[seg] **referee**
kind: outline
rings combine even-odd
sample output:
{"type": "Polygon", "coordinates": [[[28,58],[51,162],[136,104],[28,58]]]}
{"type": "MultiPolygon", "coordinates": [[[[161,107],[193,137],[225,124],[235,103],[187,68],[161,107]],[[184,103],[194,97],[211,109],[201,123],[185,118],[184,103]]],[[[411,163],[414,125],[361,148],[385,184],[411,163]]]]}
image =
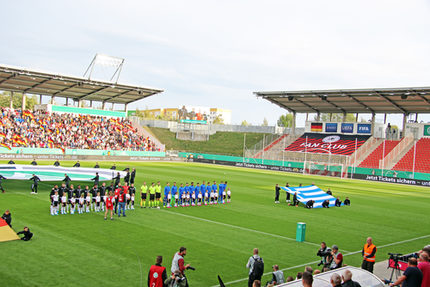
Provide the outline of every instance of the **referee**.
{"type": "Polygon", "coordinates": [[[150,200],[149,207],[155,207],[155,201],[154,203],[155,197],[155,193],[156,193],[155,189],[155,185],[153,181],[152,184],[149,188],[149,192],[150,198],[149,198],[150,200]]]}
{"type": "Polygon", "coordinates": [[[143,185],[141,187],[141,200],[140,204],[141,208],[146,208],[146,204],[147,198],[148,187],[146,183],[147,182],[143,182],[143,185]]]}

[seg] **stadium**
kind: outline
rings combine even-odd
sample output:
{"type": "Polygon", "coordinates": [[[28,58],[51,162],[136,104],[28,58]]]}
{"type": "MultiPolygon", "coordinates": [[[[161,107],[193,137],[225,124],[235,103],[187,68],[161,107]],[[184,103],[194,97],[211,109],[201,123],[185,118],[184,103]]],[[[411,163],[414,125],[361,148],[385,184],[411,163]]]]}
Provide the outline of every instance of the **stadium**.
{"type": "Polygon", "coordinates": [[[428,213],[430,198],[430,124],[417,119],[430,113],[430,86],[349,88],[296,90],[253,90],[248,96],[263,102],[291,117],[290,125],[281,126],[230,124],[231,110],[201,107],[205,101],[192,106],[138,110],[151,99],[164,97],[164,88],[125,84],[119,74],[128,68],[123,59],[97,53],[82,77],[40,70],[29,64],[23,67],[0,63],[0,215],[0,252],[3,264],[0,270],[0,286],[317,286],[348,286],[348,274],[362,286],[375,287],[411,279],[406,271],[415,268],[421,273],[423,286],[430,286],[428,261],[430,239],[428,213]],[[100,67],[114,68],[107,78],[100,80],[92,74],[100,67]],[[399,128],[387,120],[394,115],[402,119],[399,128]]]}

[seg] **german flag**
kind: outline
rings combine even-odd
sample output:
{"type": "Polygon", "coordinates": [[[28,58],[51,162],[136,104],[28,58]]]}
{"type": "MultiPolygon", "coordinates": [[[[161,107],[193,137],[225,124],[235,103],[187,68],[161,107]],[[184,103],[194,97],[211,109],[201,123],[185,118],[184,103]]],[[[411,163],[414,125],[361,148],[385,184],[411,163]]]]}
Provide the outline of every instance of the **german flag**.
{"type": "Polygon", "coordinates": [[[0,132],[0,137],[4,137],[3,138],[7,136],[5,135],[7,134],[0,132]]]}
{"type": "Polygon", "coordinates": [[[11,147],[3,143],[0,143],[0,146],[9,149],[7,150],[11,150],[11,147]]]}
{"type": "Polygon", "coordinates": [[[49,143],[53,144],[54,142],[50,137],[48,140],[48,144],[49,143]]]}
{"type": "Polygon", "coordinates": [[[321,123],[311,123],[311,131],[314,132],[322,132],[323,126],[323,124],[321,123]]]}
{"type": "Polygon", "coordinates": [[[52,148],[51,149],[53,148],[53,143],[52,142],[48,142],[48,148],[52,148]]]}
{"type": "Polygon", "coordinates": [[[65,149],[64,148],[60,146],[59,148],[61,149],[63,154],[65,154],[65,149]]]}
{"type": "Polygon", "coordinates": [[[2,242],[14,240],[19,240],[19,239],[18,235],[14,232],[6,222],[6,221],[1,218],[0,219],[0,242],[2,242]]]}

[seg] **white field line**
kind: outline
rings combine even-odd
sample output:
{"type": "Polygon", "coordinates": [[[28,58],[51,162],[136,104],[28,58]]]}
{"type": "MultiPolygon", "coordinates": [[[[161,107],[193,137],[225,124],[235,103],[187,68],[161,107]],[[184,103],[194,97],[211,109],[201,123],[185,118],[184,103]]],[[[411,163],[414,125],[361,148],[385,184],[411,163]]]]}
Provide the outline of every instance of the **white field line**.
{"type": "MultiPolygon", "coordinates": [[[[253,229],[243,227],[229,224],[211,220],[198,217],[179,213],[171,211],[168,211],[162,210],[160,211],[177,215],[194,219],[220,225],[226,226],[228,227],[242,230],[252,232],[269,236],[278,238],[292,241],[296,241],[296,239],[295,238],[291,238],[279,235],[265,232],[253,229]]],[[[304,241],[306,242],[302,242],[302,243],[314,246],[316,246],[320,247],[320,244],[304,241]]]]}
{"type": "MultiPolygon", "coordinates": [[[[376,247],[378,248],[382,248],[400,244],[409,242],[430,237],[430,233],[429,235],[426,235],[409,239],[391,243],[376,247]]],[[[281,269],[279,270],[285,271],[297,268],[302,267],[320,262],[320,260],[316,261],[315,261],[302,264],[286,268],[281,269]]],[[[224,283],[224,285],[228,285],[248,280],[248,277],[240,279],[224,283]]],[[[363,250],[357,250],[359,251],[350,252],[344,255],[345,256],[353,255],[361,252],[363,250]]],[[[273,272],[267,272],[263,274],[263,276],[271,274],[273,272]]],[[[214,285],[210,287],[218,287],[221,285],[214,285]]]]}

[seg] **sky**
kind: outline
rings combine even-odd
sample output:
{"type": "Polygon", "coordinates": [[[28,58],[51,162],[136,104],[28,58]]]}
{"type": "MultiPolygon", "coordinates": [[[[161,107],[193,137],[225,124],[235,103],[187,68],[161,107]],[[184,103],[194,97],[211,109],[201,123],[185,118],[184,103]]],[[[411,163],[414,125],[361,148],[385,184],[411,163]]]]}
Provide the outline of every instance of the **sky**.
{"type": "MultiPolygon", "coordinates": [[[[416,86],[429,86],[430,72],[430,39],[428,31],[430,27],[430,1],[364,0],[288,1],[219,0],[179,1],[93,1],[89,0],[59,1],[3,1],[0,49],[0,63],[81,77],[97,52],[126,59],[119,82],[163,89],[165,92],[130,105],[129,109],[193,106],[208,106],[232,110],[232,123],[239,124],[244,120],[260,126],[265,117],[271,126],[287,111],[252,94],[256,91],[403,87],[416,86]]],[[[390,115],[388,121],[401,126],[401,116],[390,115]]],[[[101,69],[97,75],[109,78],[109,70],[101,69]]],[[[305,115],[299,115],[297,125],[304,126],[305,115]]],[[[419,120],[430,121],[430,116],[420,116],[419,120]]],[[[384,115],[377,115],[377,120],[381,121],[384,115]]]]}

